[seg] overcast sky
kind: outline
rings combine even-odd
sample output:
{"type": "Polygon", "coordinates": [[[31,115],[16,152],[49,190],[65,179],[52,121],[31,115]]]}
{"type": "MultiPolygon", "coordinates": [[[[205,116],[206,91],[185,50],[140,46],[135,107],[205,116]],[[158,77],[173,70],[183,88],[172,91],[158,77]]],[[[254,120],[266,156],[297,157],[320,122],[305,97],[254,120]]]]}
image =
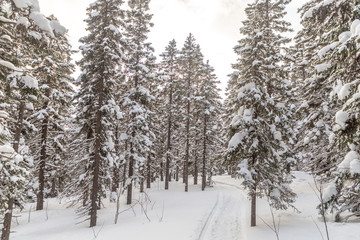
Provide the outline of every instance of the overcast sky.
{"type": "MultiPolygon", "coordinates": [[[[152,0],[150,7],[153,14],[154,14],[153,21],[155,25],[150,34],[150,40],[155,48],[156,56],[161,53],[170,40],[175,39],[178,43],[178,48],[181,49],[183,43],[189,32],[193,33],[197,41],[200,45],[205,58],[210,60],[210,64],[215,67],[217,76],[222,83],[221,86],[224,90],[227,80],[227,75],[232,72],[231,65],[237,60],[233,48],[241,37],[239,31],[241,26],[241,22],[245,17],[244,9],[251,0],[152,0]]],[[[75,50],[79,47],[78,39],[86,34],[85,29],[86,25],[83,21],[86,17],[86,7],[95,0],[39,0],[40,4],[41,12],[46,15],[54,14],[59,20],[62,25],[69,29],[69,38],[75,50]]],[[[297,13],[297,9],[307,0],[294,0],[288,7],[288,15],[286,19],[292,23],[295,30],[300,29],[300,19],[297,13]]]]}

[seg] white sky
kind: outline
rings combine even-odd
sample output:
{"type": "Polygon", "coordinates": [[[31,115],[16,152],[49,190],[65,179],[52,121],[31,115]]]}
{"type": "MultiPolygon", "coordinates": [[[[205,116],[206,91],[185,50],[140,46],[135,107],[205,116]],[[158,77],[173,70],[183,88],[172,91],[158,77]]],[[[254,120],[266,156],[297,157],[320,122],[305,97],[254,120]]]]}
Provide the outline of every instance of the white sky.
{"type": "MultiPolygon", "coordinates": [[[[219,79],[222,83],[220,88],[225,89],[227,80],[227,75],[232,73],[231,64],[236,62],[236,56],[232,49],[241,37],[239,30],[241,26],[241,21],[245,19],[244,7],[253,0],[152,0],[150,7],[154,16],[152,22],[156,25],[152,29],[149,37],[155,49],[157,55],[164,51],[165,47],[171,39],[176,39],[180,50],[183,43],[189,32],[193,33],[197,41],[200,45],[205,58],[210,60],[210,64],[215,67],[216,73],[219,79]]],[[[83,21],[86,17],[86,9],[90,3],[96,0],[39,0],[40,4],[41,12],[46,15],[54,14],[59,20],[62,25],[69,29],[69,38],[74,49],[78,49],[79,44],[78,39],[86,35],[85,29],[86,25],[83,21]]],[[[286,19],[293,24],[293,29],[300,29],[300,19],[296,9],[309,0],[293,0],[288,7],[288,15],[286,19]]],[[[75,59],[79,58],[78,54],[75,59]]]]}

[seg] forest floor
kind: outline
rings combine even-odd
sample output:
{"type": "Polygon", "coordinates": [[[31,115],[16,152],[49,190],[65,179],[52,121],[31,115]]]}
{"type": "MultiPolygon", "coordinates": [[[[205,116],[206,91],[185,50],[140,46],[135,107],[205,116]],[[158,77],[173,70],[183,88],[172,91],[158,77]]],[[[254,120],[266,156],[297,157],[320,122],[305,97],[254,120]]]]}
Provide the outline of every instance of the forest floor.
{"type": "MultiPolygon", "coordinates": [[[[277,239],[274,233],[266,224],[272,224],[272,216],[267,202],[263,200],[257,200],[257,227],[250,228],[249,203],[245,192],[242,188],[240,180],[232,179],[228,176],[214,176],[215,186],[207,189],[202,193],[200,185],[190,185],[188,193],[183,192],[183,184],[179,182],[171,182],[169,191],[163,190],[163,182],[157,182],[152,185],[152,189],[147,190],[145,194],[135,193],[134,200],[135,204],[132,208],[125,204],[125,196],[121,196],[120,216],[116,225],[114,223],[116,204],[104,199],[104,207],[99,211],[98,226],[94,228],[88,228],[88,222],[84,222],[76,215],[74,207],[69,207],[65,200],[49,199],[45,204],[46,210],[34,212],[29,210],[34,209],[34,205],[28,204],[22,213],[16,213],[16,219],[13,224],[11,240],[115,240],[120,239],[143,240],[266,240],[277,239]]],[[[276,223],[280,218],[279,239],[286,240],[322,240],[321,232],[326,240],[324,226],[317,213],[318,200],[313,190],[314,186],[312,177],[302,172],[294,172],[296,178],[291,186],[298,196],[295,206],[301,213],[298,213],[290,209],[286,211],[278,211],[274,213],[276,223]]],[[[330,221],[328,224],[330,239],[343,240],[359,239],[360,233],[360,222],[335,223],[330,221]]]]}

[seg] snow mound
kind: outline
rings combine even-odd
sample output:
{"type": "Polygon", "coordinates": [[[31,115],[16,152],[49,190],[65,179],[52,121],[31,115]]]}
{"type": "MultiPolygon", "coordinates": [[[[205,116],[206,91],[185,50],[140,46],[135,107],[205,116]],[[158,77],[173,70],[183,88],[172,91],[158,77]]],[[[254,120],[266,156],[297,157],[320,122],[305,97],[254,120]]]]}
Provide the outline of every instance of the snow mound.
{"type": "Polygon", "coordinates": [[[349,117],[347,112],[342,110],[341,110],[337,112],[335,118],[335,122],[343,129],[345,129],[346,125],[346,121],[348,120],[348,116],[349,117]]]}
{"type": "Polygon", "coordinates": [[[337,194],[338,193],[336,187],[337,186],[333,183],[331,183],[324,189],[323,196],[323,200],[324,202],[328,202],[331,198],[333,196],[337,194]]]}
{"type": "Polygon", "coordinates": [[[352,167],[353,171],[355,171],[359,170],[360,173],[360,160],[359,162],[360,157],[359,153],[355,151],[351,151],[347,153],[343,161],[339,164],[338,169],[341,171],[345,171],[350,170],[351,166],[352,165],[353,165],[352,167]],[[356,160],[357,161],[352,164],[351,163],[356,160]]]}

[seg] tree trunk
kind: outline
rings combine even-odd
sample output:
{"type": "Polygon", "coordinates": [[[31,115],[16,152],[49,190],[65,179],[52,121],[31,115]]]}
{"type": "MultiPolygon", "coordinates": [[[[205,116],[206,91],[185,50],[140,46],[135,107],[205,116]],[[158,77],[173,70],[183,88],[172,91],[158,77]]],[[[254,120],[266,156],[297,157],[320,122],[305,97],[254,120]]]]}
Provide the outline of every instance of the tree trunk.
{"type": "Polygon", "coordinates": [[[254,193],[253,195],[252,193],[251,200],[251,227],[257,226],[256,225],[256,188],[255,186],[254,193]]]}
{"type": "Polygon", "coordinates": [[[129,206],[132,202],[132,180],[134,168],[134,159],[133,154],[134,154],[133,150],[132,143],[130,144],[131,150],[131,155],[129,163],[129,167],[128,178],[130,178],[130,182],[127,186],[127,203],[129,206]]]}
{"type": "Polygon", "coordinates": [[[14,199],[10,198],[8,202],[8,210],[6,214],[5,214],[3,227],[2,231],[1,240],[9,240],[10,235],[11,223],[12,219],[13,205],[14,199]]]}
{"type": "Polygon", "coordinates": [[[163,172],[164,168],[163,163],[162,161],[160,164],[160,181],[164,181],[164,170],[163,172]]]}
{"type": "MultiPolygon", "coordinates": [[[[19,146],[23,124],[25,107],[25,101],[21,100],[19,106],[18,118],[17,125],[15,133],[15,137],[13,145],[14,150],[18,153],[19,150],[19,146]]],[[[3,228],[2,231],[1,240],[9,240],[10,236],[11,223],[12,219],[13,206],[14,200],[13,198],[9,198],[8,201],[8,210],[5,215],[4,218],[3,228]]]]}
{"type": "MultiPolygon", "coordinates": [[[[195,152],[195,156],[194,167],[194,185],[197,185],[198,183],[198,159],[197,152],[195,152]]],[[[195,144],[195,150],[197,147],[197,141],[195,144]]]]}
{"type": "Polygon", "coordinates": [[[102,143],[101,134],[103,130],[102,122],[103,114],[101,108],[103,105],[103,99],[104,83],[102,78],[99,82],[98,90],[99,96],[99,108],[97,111],[96,121],[95,138],[95,150],[93,170],[93,180],[91,193],[91,197],[90,220],[90,227],[96,226],[97,222],[97,214],[99,198],[102,199],[99,195],[99,188],[101,157],[101,147],[102,143]]]}
{"type": "Polygon", "coordinates": [[[177,183],[179,180],[179,167],[180,166],[176,165],[176,176],[175,176],[177,183]]]}
{"type": "Polygon", "coordinates": [[[206,158],[207,136],[207,117],[205,114],[204,119],[204,124],[203,141],[203,154],[202,171],[202,190],[203,192],[206,186],[206,158]]]}
{"type": "MultiPolygon", "coordinates": [[[[188,192],[188,168],[189,160],[190,142],[190,100],[188,100],[187,108],[187,112],[186,131],[186,150],[185,157],[184,170],[185,188],[185,192],[188,192]]],[[[188,94],[188,99],[190,98],[190,94],[188,94]]],[[[190,86],[189,87],[190,89],[190,86]]]]}
{"type": "Polygon", "coordinates": [[[55,179],[52,179],[51,182],[51,188],[50,197],[53,198],[57,197],[56,187],[56,183],[55,179]]]}
{"type": "MultiPolygon", "coordinates": [[[[120,163],[114,163],[113,170],[113,174],[112,185],[111,189],[112,193],[116,193],[120,186],[120,166],[119,168],[120,163]]],[[[118,125],[116,125],[115,132],[115,151],[116,153],[114,154],[120,155],[119,136],[119,129],[118,125]]],[[[110,199],[110,201],[114,201],[114,203],[116,199],[110,199]]]]}
{"type": "MultiPolygon", "coordinates": [[[[166,160],[165,179],[165,189],[166,191],[169,187],[170,169],[170,163],[171,159],[170,154],[172,146],[171,145],[171,134],[172,116],[172,89],[170,89],[169,98],[169,107],[168,111],[169,111],[167,131],[167,147],[166,160]]],[[[172,79],[171,80],[172,82],[172,79]]]]}
{"type": "Polygon", "coordinates": [[[147,164],[147,178],[146,176],[147,187],[148,189],[151,188],[151,153],[149,153],[147,164]]]}
{"type": "MultiPolygon", "coordinates": [[[[45,181],[45,171],[47,154],[46,152],[47,148],[47,144],[48,128],[49,119],[47,115],[42,123],[42,127],[41,146],[40,160],[39,167],[39,171],[38,175],[39,187],[37,197],[37,205],[36,210],[43,210],[44,195],[45,181]]],[[[46,103],[44,109],[46,109],[48,104],[49,103],[46,103]]]]}
{"type": "Polygon", "coordinates": [[[140,192],[143,193],[144,191],[144,179],[143,174],[140,180],[140,192]]]}

